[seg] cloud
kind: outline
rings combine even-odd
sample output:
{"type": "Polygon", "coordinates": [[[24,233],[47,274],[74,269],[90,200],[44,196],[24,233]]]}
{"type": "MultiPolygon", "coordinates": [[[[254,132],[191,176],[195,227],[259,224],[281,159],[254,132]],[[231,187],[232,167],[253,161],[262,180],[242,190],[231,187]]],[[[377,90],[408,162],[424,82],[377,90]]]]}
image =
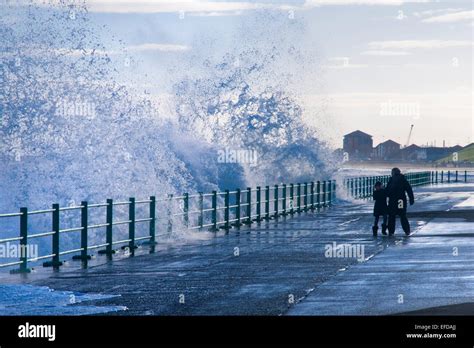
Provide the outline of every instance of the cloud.
{"type": "Polygon", "coordinates": [[[427,18],[422,20],[422,22],[427,23],[449,23],[462,21],[469,20],[473,20],[474,18],[474,11],[461,11],[463,12],[450,13],[433,17],[427,18]]]}
{"type": "Polygon", "coordinates": [[[361,53],[361,55],[378,56],[406,56],[411,54],[410,52],[402,51],[393,51],[375,50],[371,50],[369,51],[365,51],[361,53]]]}
{"type": "Polygon", "coordinates": [[[419,11],[413,12],[413,15],[416,17],[424,17],[438,15],[444,13],[444,14],[449,13],[461,11],[464,9],[460,8],[444,8],[442,9],[434,9],[422,11],[418,12],[419,11]]]}
{"type": "Polygon", "coordinates": [[[473,41],[459,40],[401,40],[399,41],[374,41],[369,43],[368,45],[371,50],[399,49],[432,49],[439,48],[462,47],[468,47],[473,45],[473,41]]]}
{"type": "Polygon", "coordinates": [[[175,1],[167,0],[140,0],[136,1],[130,0],[86,0],[87,9],[91,12],[129,13],[160,13],[201,12],[211,12],[223,14],[225,12],[233,12],[271,7],[269,4],[242,2],[224,2],[212,1],[182,0],[175,1]]]}
{"type": "Polygon", "coordinates": [[[409,3],[429,3],[433,1],[429,0],[306,0],[305,6],[312,6],[335,5],[380,5],[397,6],[409,3]]]}
{"type": "MultiPolygon", "coordinates": [[[[302,8],[309,8],[322,6],[343,5],[381,5],[398,6],[409,3],[428,3],[434,0],[316,0],[296,1],[287,0],[259,1],[252,2],[246,1],[235,1],[179,0],[84,0],[89,12],[112,13],[178,13],[182,12],[202,16],[212,16],[239,15],[248,10],[269,9],[286,10],[302,8]]],[[[50,4],[61,3],[61,0],[32,0],[41,5],[47,6],[50,4]]],[[[19,2],[26,0],[15,0],[19,2]]]]}
{"type": "Polygon", "coordinates": [[[217,12],[219,11],[203,12],[192,12],[191,11],[190,16],[203,17],[210,17],[229,16],[239,16],[243,14],[243,11],[239,11],[241,10],[237,11],[225,11],[217,12]]]}

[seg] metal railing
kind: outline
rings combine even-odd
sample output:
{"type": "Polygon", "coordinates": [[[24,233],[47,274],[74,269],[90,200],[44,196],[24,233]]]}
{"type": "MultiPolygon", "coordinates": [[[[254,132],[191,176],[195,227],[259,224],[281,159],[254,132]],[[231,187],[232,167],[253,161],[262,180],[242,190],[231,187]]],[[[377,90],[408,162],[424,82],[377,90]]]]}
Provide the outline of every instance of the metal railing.
{"type": "Polygon", "coordinates": [[[3,231],[2,221],[8,219],[19,219],[19,236],[0,239],[0,244],[14,242],[23,251],[28,250],[28,246],[32,239],[51,238],[51,252],[34,258],[29,257],[24,251],[17,261],[0,264],[0,268],[18,266],[20,267],[10,272],[29,272],[28,263],[44,260],[43,266],[57,268],[62,265],[62,256],[72,254],[74,260],[82,260],[85,266],[91,257],[90,251],[99,249],[98,254],[105,254],[109,259],[116,252],[115,247],[122,245],[132,257],[139,241],[150,245],[153,250],[159,236],[171,236],[177,227],[181,230],[201,230],[206,229],[210,231],[227,230],[244,225],[276,219],[281,216],[291,216],[298,213],[317,210],[331,205],[335,198],[336,188],[336,180],[328,180],[299,184],[287,184],[234,190],[230,191],[190,194],[186,193],[181,196],[168,195],[161,200],[152,195],[148,199],[138,200],[132,197],[124,201],[115,201],[108,198],[105,203],[92,204],[83,200],[80,205],[62,207],[54,203],[50,209],[31,211],[26,207],[22,207],[18,213],[0,214],[0,231],[3,231]],[[50,220],[51,230],[43,232],[33,232],[29,220],[33,215],[42,216],[50,220]],[[60,237],[71,233],[79,233],[78,247],[63,251],[60,237]],[[104,242],[90,244],[92,231],[106,238],[104,242]],[[76,214],[80,221],[79,225],[64,227],[74,219],[69,214],[76,214]],[[117,229],[125,227],[126,238],[118,238],[117,229]],[[91,223],[91,216],[99,218],[99,222],[91,223]],[[118,220],[115,215],[126,215],[118,220]]]}
{"type": "Polygon", "coordinates": [[[467,183],[468,182],[468,178],[472,175],[471,172],[474,173],[474,172],[465,170],[466,171],[459,171],[457,170],[453,171],[449,170],[447,171],[441,170],[443,171],[432,171],[431,174],[431,183],[435,184],[442,183],[463,182],[467,183]]]}
{"type": "MultiPolygon", "coordinates": [[[[218,231],[269,220],[284,216],[292,216],[301,212],[319,210],[332,204],[336,196],[336,180],[328,180],[299,184],[285,184],[218,192],[190,194],[186,193],[181,196],[168,195],[160,199],[153,196],[143,200],[137,200],[133,197],[123,201],[115,201],[108,198],[105,203],[92,204],[83,200],[80,205],[63,206],[54,203],[50,209],[30,211],[27,207],[20,208],[19,212],[0,214],[0,232],[5,233],[5,220],[14,219],[19,228],[15,236],[0,239],[0,244],[15,243],[23,253],[14,261],[0,264],[0,268],[19,266],[14,272],[29,272],[28,263],[44,260],[43,266],[57,268],[62,265],[62,256],[72,254],[74,260],[82,260],[86,266],[93,250],[110,258],[120,245],[133,256],[139,242],[150,245],[153,252],[158,237],[169,237],[175,232],[186,230],[201,230],[218,231]],[[51,243],[51,252],[32,258],[25,253],[32,240],[49,239],[51,243]],[[76,233],[79,234],[75,248],[65,250],[61,248],[64,244],[59,237],[76,233]],[[35,216],[41,216],[47,220],[47,230],[41,232],[33,231],[31,220],[35,216]],[[70,214],[75,214],[80,223],[74,225],[70,214]],[[99,242],[89,243],[99,238],[106,239],[99,242]],[[93,218],[98,221],[91,222],[93,218]]],[[[461,172],[449,171],[430,171],[407,173],[405,175],[412,186],[468,181],[468,171],[461,172]]],[[[390,175],[349,178],[343,179],[344,187],[350,196],[357,198],[370,198],[376,180],[387,185],[390,175]]]]}
{"type": "MultiPolygon", "coordinates": [[[[453,171],[447,170],[449,171],[433,171],[413,172],[404,174],[411,186],[413,187],[431,184],[467,182],[468,180],[468,171],[460,172],[457,170],[453,171]]],[[[373,189],[374,184],[379,181],[386,186],[391,176],[389,175],[385,175],[383,176],[371,176],[347,178],[344,181],[344,186],[351,197],[359,199],[370,198],[372,197],[373,189]]]]}

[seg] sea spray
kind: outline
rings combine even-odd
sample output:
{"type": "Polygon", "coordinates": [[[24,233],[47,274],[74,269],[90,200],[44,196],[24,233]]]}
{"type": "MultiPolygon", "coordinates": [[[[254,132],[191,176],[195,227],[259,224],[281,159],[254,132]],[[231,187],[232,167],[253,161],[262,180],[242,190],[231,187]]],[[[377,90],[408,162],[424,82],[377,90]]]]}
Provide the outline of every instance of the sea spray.
{"type": "MultiPolygon", "coordinates": [[[[224,54],[196,59],[193,55],[212,50],[206,41],[190,55],[177,60],[180,70],[186,70],[189,74],[176,74],[170,90],[174,116],[166,118],[153,101],[129,85],[117,82],[117,76],[123,75],[116,56],[129,56],[125,48],[108,49],[96,32],[98,25],[92,21],[84,4],[59,1],[48,7],[30,0],[24,5],[3,5],[0,17],[1,48],[0,91],[0,155],[2,160],[0,196],[0,212],[15,211],[21,206],[42,210],[55,201],[62,206],[78,206],[81,201],[104,202],[106,198],[123,199],[130,197],[145,198],[153,194],[163,199],[167,193],[176,194],[269,184],[280,182],[312,180],[330,172],[322,159],[329,153],[312,129],[303,122],[304,109],[298,104],[294,82],[302,68],[292,74],[282,68],[291,57],[303,62],[290,34],[282,40],[267,41],[263,46],[254,39],[224,54]],[[219,163],[219,152],[227,148],[256,151],[258,161],[250,163],[245,162],[219,163]]],[[[259,15],[258,30],[267,30],[264,36],[272,34],[279,25],[273,13],[259,15]]],[[[50,231],[51,219],[49,214],[30,219],[30,232],[50,231]]],[[[61,228],[76,227],[79,223],[79,211],[62,214],[61,228]]],[[[79,234],[68,234],[61,238],[61,245],[66,248],[78,245],[79,234]]],[[[105,234],[102,229],[90,231],[90,244],[104,243],[105,234]]],[[[18,235],[17,221],[6,223],[2,220],[2,231],[12,236],[18,235]]],[[[91,210],[90,223],[104,223],[104,210],[91,210]]],[[[123,224],[114,231],[118,239],[126,238],[127,231],[123,224]]],[[[40,254],[50,252],[50,241],[41,239],[40,254]]],[[[117,208],[116,219],[127,219],[127,209],[117,208]]],[[[142,207],[138,214],[147,214],[142,207]]],[[[110,42],[118,41],[111,36],[110,42]]]]}

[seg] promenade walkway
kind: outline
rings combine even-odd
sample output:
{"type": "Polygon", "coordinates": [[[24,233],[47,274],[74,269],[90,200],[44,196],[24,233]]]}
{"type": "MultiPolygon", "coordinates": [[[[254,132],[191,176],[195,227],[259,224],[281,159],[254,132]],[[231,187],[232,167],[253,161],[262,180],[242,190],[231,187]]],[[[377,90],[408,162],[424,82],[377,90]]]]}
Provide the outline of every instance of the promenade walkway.
{"type": "Polygon", "coordinates": [[[97,306],[127,306],[127,310],[114,312],[109,315],[315,315],[394,314],[420,310],[450,313],[453,307],[442,307],[457,304],[456,313],[463,314],[474,300],[474,204],[472,197],[474,185],[459,183],[420,187],[415,190],[417,201],[410,211],[410,220],[414,234],[406,238],[399,226],[394,237],[379,236],[376,240],[371,236],[372,206],[371,201],[339,202],[318,214],[309,212],[288,219],[282,218],[268,222],[214,234],[203,232],[182,243],[158,244],[155,254],[146,254],[147,246],[134,257],[91,266],[87,269],[74,269],[65,265],[59,272],[42,271],[37,274],[10,276],[10,282],[19,282],[81,293],[96,293],[119,296],[90,302],[97,306]],[[329,246],[357,251],[352,255],[327,254],[329,246]]]}

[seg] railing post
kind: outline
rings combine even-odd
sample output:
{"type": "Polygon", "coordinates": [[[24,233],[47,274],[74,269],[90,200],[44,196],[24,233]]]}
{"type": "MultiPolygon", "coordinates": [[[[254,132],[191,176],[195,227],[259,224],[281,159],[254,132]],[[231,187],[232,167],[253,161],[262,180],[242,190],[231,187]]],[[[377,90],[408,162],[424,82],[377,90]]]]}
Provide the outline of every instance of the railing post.
{"type": "Polygon", "coordinates": [[[297,183],[297,212],[300,213],[301,213],[301,184],[299,183],[297,183]]]}
{"type": "Polygon", "coordinates": [[[28,257],[28,252],[27,254],[28,246],[27,248],[28,242],[28,207],[20,207],[20,237],[21,238],[19,243],[20,245],[20,259],[21,265],[20,263],[19,269],[11,270],[10,272],[11,274],[18,273],[29,273],[32,271],[27,267],[28,257]]]}
{"type": "Polygon", "coordinates": [[[204,221],[204,214],[203,210],[204,204],[204,199],[203,194],[204,193],[200,192],[198,194],[198,208],[199,212],[198,219],[198,224],[200,231],[203,227],[204,221]]]}
{"type": "Polygon", "coordinates": [[[319,212],[321,205],[321,195],[320,197],[321,191],[321,185],[320,181],[317,181],[316,186],[316,190],[317,194],[316,199],[317,197],[317,208],[318,212],[319,212]]]}
{"type": "Polygon", "coordinates": [[[265,220],[269,220],[270,218],[270,188],[271,187],[267,186],[265,188],[265,220]]]}
{"type": "Polygon", "coordinates": [[[111,255],[115,252],[113,249],[113,233],[112,235],[113,227],[113,200],[111,199],[107,199],[107,210],[106,221],[107,225],[106,230],[106,244],[107,242],[106,251],[107,255],[111,255]]]}
{"type": "Polygon", "coordinates": [[[184,224],[187,229],[189,226],[189,193],[184,193],[183,198],[183,212],[184,224]]]}
{"type": "Polygon", "coordinates": [[[330,204],[330,181],[328,180],[326,181],[325,182],[325,198],[326,206],[329,206],[330,204]]]}
{"type": "Polygon", "coordinates": [[[261,213],[261,187],[259,186],[257,186],[256,190],[256,221],[259,222],[262,220],[261,213]]]}
{"type": "Polygon", "coordinates": [[[130,196],[129,201],[129,250],[131,257],[132,255],[133,257],[135,248],[136,248],[135,243],[135,198],[130,196]]]}
{"type": "Polygon", "coordinates": [[[444,171],[441,171],[441,183],[443,183],[444,179],[444,171]]]}
{"type": "Polygon", "coordinates": [[[229,230],[230,228],[230,195],[229,190],[225,190],[224,203],[225,207],[224,208],[224,218],[225,222],[224,229],[229,230]]]}
{"type": "Polygon", "coordinates": [[[326,207],[326,182],[325,180],[321,182],[321,186],[322,200],[322,207],[326,207]]]}
{"type": "Polygon", "coordinates": [[[336,195],[337,189],[336,191],[337,187],[336,180],[333,180],[333,191],[332,189],[333,195],[333,199],[331,200],[335,201],[337,197],[336,195]]]}
{"type": "Polygon", "coordinates": [[[304,201],[304,209],[302,210],[307,211],[308,209],[308,184],[306,181],[304,184],[304,188],[303,192],[304,196],[303,203],[304,201]]]}
{"type": "Polygon", "coordinates": [[[278,217],[278,212],[279,206],[278,201],[279,197],[279,187],[277,183],[275,186],[274,184],[274,218],[277,219],[278,217]]]}
{"type": "Polygon", "coordinates": [[[465,170],[464,177],[464,181],[467,182],[467,170],[465,170]]]}
{"type": "Polygon", "coordinates": [[[435,183],[438,184],[438,172],[436,169],[435,176],[435,180],[436,178],[435,183]]]}
{"type": "Polygon", "coordinates": [[[20,265],[20,272],[29,273],[30,269],[27,266],[27,258],[28,260],[27,250],[28,240],[27,242],[28,234],[28,207],[23,207],[19,209],[21,214],[20,219],[20,237],[22,238],[20,241],[21,250],[22,252],[20,260],[22,262],[20,265]]]}
{"type": "Polygon", "coordinates": [[[155,243],[156,245],[156,197],[154,196],[150,196],[149,198],[150,202],[149,207],[149,213],[150,221],[149,226],[150,244],[154,245],[155,243]]]}
{"type": "Polygon", "coordinates": [[[241,189],[239,188],[237,189],[236,190],[235,196],[236,214],[235,213],[237,221],[232,225],[239,227],[240,225],[241,227],[240,219],[241,221],[241,189]]]}
{"type": "Polygon", "coordinates": [[[52,224],[54,233],[52,236],[52,250],[54,255],[53,258],[53,262],[52,266],[57,268],[58,267],[63,264],[60,261],[60,254],[59,256],[60,250],[59,242],[60,240],[60,215],[59,204],[53,204],[52,208],[54,210],[52,214],[53,222],[52,224]]]}
{"type": "Polygon", "coordinates": [[[251,223],[252,225],[252,189],[249,187],[247,187],[247,197],[246,201],[247,205],[247,217],[246,224],[250,225],[251,223]]]}
{"type": "Polygon", "coordinates": [[[60,215],[59,204],[53,204],[52,207],[53,212],[52,213],[52,252],[53,256],[52,257],[52,261],[42,263],[44,267],[50,267],[57,268],[63,264],[60,260],[60,254],[59,256],[60,250],[59,244],[60,222],[60,215]]]}
{"type": "Polygon", "coordinates": [[[212,226],[211,231],[215,232],[218,230],[217,225],[217,191],[212,191],[212,217],[211,215],[212,222],[212,226]]]}
{"type": "Polygon", "coordinates": [[[114,252],[115,254],[115,250],[113,250],[113,200],[111,199],[107,199],[106,204],[107,202],[106,211],[106,248],[105,250],[101,250],[100,249],[99,254],[105,254],[108,256],[109,260],[114,252]]]}
{"type": "Polygon", "coordinates": [[[310,208],[313,212],[314,210],[314,192],[315,185],[314,181],[311,181],[310,186],[310,208]]]}
{"type": "Polygon", "coordinates": [[[172,234],[173,226],[173,211],[172,213],[173,199],[174,195],[172,194],[168,194],[167,207],[167,214],[168,218],[167,231],[168,236],[170,236],[172,234]]]}
{"type": "Polygon", "coordinates": [[[332,181],[330,180],[329,179],[327,183],[328,185],[328,205],[330,206],[332,203],[332,181]]]}
{"type": "Polygon", "coordinates": [[[87,261],[91,258],[88,254],[88,201],[82,201],[81,204],[81,250],[81,254],[73,256],[73,260],[83,260],[83,266],[87,268],[87,261]]]}
{"type": "Polygon", "coordinates": [[[287,186],[286,184],[282,184],[282,215],[285,216],[287,215],[287,206],[286,202],[287,198],[287,186]]]}
{"type": "Polygon", "coordinates": [[[458,170],[456,170],[455,173],[455,182],[458,182],[458,170]]]}
{"type": "Polygon", "coordinates": [[[448,170],[448,183],[450,183],[450,170],[448,170]]]}
{"type": "Polygon", "coordinates": [[[294,213],[295,202],[294,201],[294,185],[292,182],[290,185],[290,214],[293,215],[294,213]]]}

